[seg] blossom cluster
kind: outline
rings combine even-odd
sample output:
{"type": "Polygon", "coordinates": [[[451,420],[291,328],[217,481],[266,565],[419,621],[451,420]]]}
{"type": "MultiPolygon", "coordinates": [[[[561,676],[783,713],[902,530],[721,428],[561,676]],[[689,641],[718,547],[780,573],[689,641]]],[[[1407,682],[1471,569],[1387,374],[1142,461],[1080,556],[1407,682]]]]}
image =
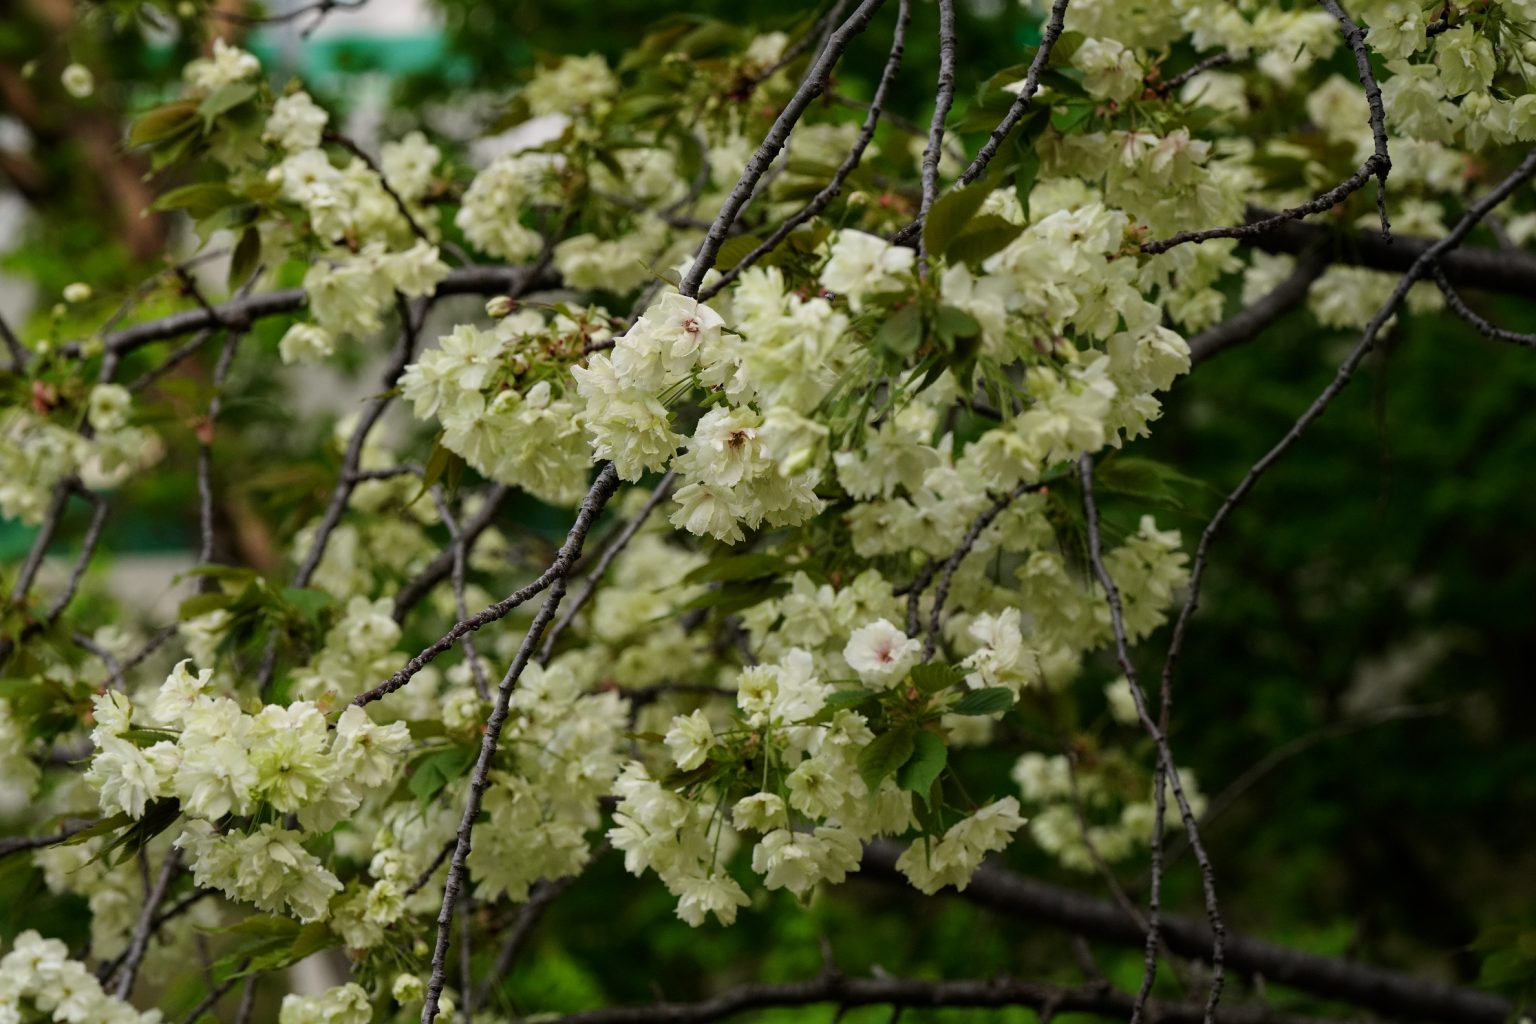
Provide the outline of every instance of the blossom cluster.
{"type": "MultiPolygon", "coordinates": [[[[965,889],[983,861],[1024,838],[1071,871],[1125,862],[1153,840],[1152,766],[1128,679],[1102,686],[1118,624],[1133,644],[1161,628],[1189,582],[1189,559],[1153,494],[1113,485],[1191,362],[1190,336],[1278,288],[1297,261],[1224,238],[1148,254],[1147,241],[1311,199],[1376,152],[1364,87],[1327,69],[1345,39],[1327,11],[1215,0],[1075,0],[1033,114],[980,182],[944,190],[914,243],[902,243],[922,152],[879,134],[847,181],[832,176],[859,138],[858,125],[816,105],[729,231],[699,289],[690,287],[706,227],[795,85],[782,32],[750,37],[719,63],[672,54],[662,106],[698,114],[685,132],[629,101],[644,79],[595,55],[549,64],[520,91],[518,140],[468,147],[427,123],[368,151],[334,131],[330,114],[304,89],[272,90],[256,57],[221,40],[187,68],[185,104],[237,103],[242,116],[198,118],[182,141],[220,171],[177,202],[224,204],[196,227],[238,232],[252,287],[299,281],[307,310],[266,339],[281,364],[328,374],[352,364],[398,314],[404,338],[380,404],[401,396],[413,415],[379,428],[355,411],[314,432],[273,416],[249,433],[305,465],[240,492],[290,486],[299,512],[254,529],[244,504],[230,510],[252,566],[203,567],[210,585],[183,604],[174,630],[103,633],[20,600],[19,685],[0,701],[0,776],[52,814],[104,815],[91,835],[32,854],[50,892],[86,896],[94,956],[124,952],[143,884],[114,854],[127,840],[225,899],[159,933],[172,952],[237,904],[346,947],[358,980],[282,1001],[281,1024],[360,1024],[389,999],[411,1009],[424,997],[425,952],[399,937],[439,913],[450,851],[474,828],[461,881],[478,905],[515,904],[587,867],[605,836],[632,875],[655,874],[688,925],[731,924],[761,889],[805,899],[857,872],[868,841],[904,843],[896,866],[916,890],[965,889]],[[622,482],[574,569],[590,587],[552,587],[470,639],[458,623],[550,565],[549,507],[574,509],[603,465],[622,482]],[[1084,563],[1075,463],[1098,459],[1109,501],[1101,560],[1120,607],[1084,563]],[[969,790],[975,746],[1001,746],[1009,716],[1024,711],[1053,733],[1009,752],[1014,792],[969,790]],[[1191,47],[1232,59],[1165,88],[1167,54],[1191,47]],[[477,275],[520,284],[472,312],[446,301],[477,275]],[[1306,119],[1287,135],[1249,129],[1302,90],[1306,119]],[[43,645],[77,633],[105,656],[46,665],[43,645]],[[522,264],[527,276],[489,274],[480,260],[522,264]],[[308,471],[342,463],[335,491],[308,471]],[[83,773],[48,752],[86,750],[83,773]]],[[[1368,0],[1357,12],[1379,57],[1393,164],[1387,209],[1399,232],[1438,235],[1472,192],[1474,161],[1536,136],[1536,100],[1512,86],[1536,69],[1532,2],[1447,11],[1443,30],[1412,0],[1368,0]]],[[[166,455],[155,425],[190,420],[203,453],[212,428],[174,392],[116,384],[95,338],[39,346],[0,422],[0,516],[35,526],[72,490],[115,490],[166,455]]],[[[155,1020],[111,999],[57,943],[27,932],[0,962],[0,996],[57,1020],[155,1020]]],[[[1306,305],[1324,329],[1356,327],[1374,315],[1396,278],[1340,264],[1310,283],[1306,305]]],[[[1536,235],[1536,214],[1512,209],[1503,226],[1516,245],[1536,235]]],[[[1440,293],[1422,283],[1408,294],[1409,313],[1438,308],[1440,293]]],[[[1010,71],[982,88],[987,103],[1023,89],[1010,71]]],[[[83,100],[94,82],[68,70],[61,85],[83,100]]],[[[1178,772],[1196,817],[1204,805],[1191,771],[1178,772]]],[[[1343,214],[1375,224],[1376,211],[1356,196],[1343,214]]],[[[63,297],[83,317],[91,291],[81,283],[63,297]]],[[[952,182],[960,166],[947,149],[939,173],[952,182]]]]}

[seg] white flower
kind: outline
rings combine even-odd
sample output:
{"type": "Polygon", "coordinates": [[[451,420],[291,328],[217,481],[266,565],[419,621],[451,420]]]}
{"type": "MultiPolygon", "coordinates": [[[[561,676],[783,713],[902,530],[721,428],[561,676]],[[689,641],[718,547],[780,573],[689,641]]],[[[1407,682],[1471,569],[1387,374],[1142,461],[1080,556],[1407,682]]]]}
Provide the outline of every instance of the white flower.
{"type": "Polygon", "coordinates": [[[684,771],[691,771],[704,763],[714,742],[713,730],[706,714],[701,709],[693,711],[690,715],[675,717],[664,739],[678,768],[684,771]]]}
{"type": "Polygon", "coordinates": [[[182,659],[173,669],[156,693],[155,701],[150,710],[155,720],[164,725],[175,725],[183,721],[200,699],[206,695],[213,676],[212,669],[203,669],[194,678],[187,667],[192,664],[192,659],[182,659]]]}
{"type": "Polygon", "coordinates": [[[410,1004],[423,1001],[425,992],[425,985],[416,974],[402,973],[395,977],[391,986],[391,995],[396,1002],[402,1004],[410,1004]]]}
{"type": "Polygon", "coordinates": [[[123,386],[112,384],[99,384],[92,388],[89,398],[87,416],[90,423],[97,431],[110,432],[126,425],[132,401],[129,391],[123,386]]]}
{"type": "Polygon", "coordinates": [[[85,99],[92,95],[95,86],[94,75],[89,69],[78,63],[70,63],[63,71],[61,75],[61,83],[66,91],[76,99],[85,99]]]}
{"type": "Polygon", "coordinates": [[[832,246],[830,258],[821,271],[820,281],[827,290],[848,296],[851,307],[856,311],[862,308],[861,300],[870,294],[903,290],[907,285],[916,254],[912,249],[893,245],[873,235],[853,230],[841,230],[832,246]]]}
{"type": "Polygon", "coordinates": [[[1105,698],[1112,716],[1119,723],[1129,725],[1138,724],[1139,714],[1129,680],[1123,676],[1104,687],[1105,698]]]}
{"type": "Polygon", "coordinates": [[[285,333],[279,343],[280,358],[285,365],[318,362],[334,354],[335,342],[330,333],[317,325],[305,323],[295,323],[285,333]]]}
{"type": "Polygon", "coordinates": [[[109,690],[93,697],[93,718],[97,725],[92,736],[119,736],[130,727],[133,707],[127,696],[119,691],[109,690]]]}
{"type": "Polygon", "coordinates": [[[843,650],[844,659],[866,685],[884,689],[888,689],[898,684],[922,655],[922,645],[918,640],[912,639],[886,619],[882,618],[853,632],[843,650]]]}
{"type": "Polygon", "coordinates": [[[412,131],[399,141],[385,143],[381,148],[380,164],[386,183],[406,202],[413,203],[424,195],[431,183],[435,167],[441,157],[441,151],[430,143],[420,131],[412,131]]]}
{"type": "Polygon", "coordinates": [[[279,1011],[278,1024],[369,1024],[373,1019],[373,1012],[366,990],[356,983],[348,983],[313,996],[290,994],[284,997],[279,1011]]]}
{"type": "Polygon", "coordinates": [[[574,113],[603,101],[617,92],[619,83],[602,55],[593,54],[586,56],[567,56],[555,67],[541,70],[521,93],[534,116],[574,113]]]}
{"type": "Polygon", "coordinates": [[[227,43],[221,38],[214,39],[212,58],[195,60],[186,66],[186,76],[191,85],[199,89],[214,91],[226,85],[233,84],[257,74],[261,69],[259,60],[248,52],[227,43]]]}
{"type": "Polygon", "coordinates": [[[786,810],[783,799],[776,794],[765,792],[760,792],[744,798],[737,802],[733,809],[732,823],[739,829],[751,829],[764,832],[784,823],[786,810]]]}
{"type": "Polygon", "coordinates": [[[356,784],[366,787],[379,787],[394,778],[403,756],[412,743],[409,730],[404,722],[395,722],[383,727],[373,723],[363,708],[350,704],[337,721],[332,754],[338,765],[356,784]]]}
{"type": "Polygon", "coordinates": [[[63,289],[62,294],[65,301],[72,304],[78,304],[88,301],[92,295],[92,290],[90,285],[83,282],[75,282],[68,285],[63,289]]]}
{"type": "Polygon", "coordinates": [[[320,145],[328,117],[327,112],[316,104],[307,92],[299,91],[283,97],[277,100],[265,126],[265,136],[277,142],[283,149],[292,152],[314,149],[320,145]]]}
{"type": "Polygon", "coordinates": [[[679,899],[676,911],[678,917],[693,927],[701,926],[707,913],[713,913],[722,925],[734,924],[738,908],[749,905],[749,899],[738,883],[724,873],[713,873],[708,875],[688,875],[676,881],[675,886],[679,899]]]}
{"type": "Polygon", "coordinates": [[[96,738],[98,748],[85,778],[99,789],[102,810],[107,813],[123,812],[134,818],[142,817],[147,802],[160,795],[160,781],[154,768],[136,745],[115,736],[103,735],[96,738]]]}
{"type": "Polygon", "coordinates": [[[409,297],[421,297],[432,293],[442,279],[448,275],[450,268],[441,260],[438,248],[419,239],[410,249],[389,255],[382,260],[384,274],[398,291],[409,297]]]}

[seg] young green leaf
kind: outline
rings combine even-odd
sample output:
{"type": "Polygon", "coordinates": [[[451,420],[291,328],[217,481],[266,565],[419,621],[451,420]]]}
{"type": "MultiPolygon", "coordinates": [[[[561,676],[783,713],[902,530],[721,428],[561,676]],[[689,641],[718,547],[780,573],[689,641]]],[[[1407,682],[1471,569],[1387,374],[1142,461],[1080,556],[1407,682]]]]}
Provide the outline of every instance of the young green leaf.
{"type": "Polygon", "coordinates": [[[858,770],[871,794],[877,792],[883,780],[898,771],[913,754],[915,741],[911,727],[900,727],[876,737],[860,754],[858,761],[858,770]]]}
{"type": "Polygon", "coordinates": [[[1006,688],[994,687],[969,691],[950,709],[950,713],[971,716],[984,716],[1003,711],[1012,706],[1014,699],[1012,692],[1006,688]]]}
{"type": "Polygon", "coordinates": [[[926,795],[947,764],[947,745],[931,731],[918,731],[914,739],[913,754],[897,772],[897,783],[903,790],[926,795]]]}

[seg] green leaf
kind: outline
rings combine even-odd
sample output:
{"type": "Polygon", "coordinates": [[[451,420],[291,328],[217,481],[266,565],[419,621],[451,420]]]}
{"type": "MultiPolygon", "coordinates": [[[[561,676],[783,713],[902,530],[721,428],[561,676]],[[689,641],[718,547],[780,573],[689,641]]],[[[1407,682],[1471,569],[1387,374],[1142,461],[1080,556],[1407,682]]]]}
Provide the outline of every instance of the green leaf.
{"type": "Polygon", "coordinates": [[[152,205],[152,209],[159,210],[185,209],[195,219],[202,219],[225,207],[241,201],[221,182],[206,182],[187,185],[170,190],[158,197],[152,205]]]}
{"type": "Polygon", "coordinates": [[[325,921],[316,921],[302,927],[288,951],[294,963],[322,950],[342,945],[341,940],[325,921]]]}
{"type": "Polygon", "coordinates": [[[1052,49],[1046,65],[1051,68],[1061,68],[1070,66],[1072,57],[1086,39],[1085,34],[1079,31],[1070,30],[1061,33],[1052,49]]]}
{"type": "Polygon", "coordinates": [[[100,850],[97,856],[107,863],[120,863],[130,854],[144,847],[149,841],[172,825],[180,816],[181,810],[179,801],[173,798],[161,798],[148,804],[142,817],[100,850]],[[107,861],[107,855],[121,849],[125,855],[115,862],[107,861]]]}
{"type": "Polygon", "coordinates": [[[298,612],[301,617],[311,623],[317,623],[324,611],[334,603],[334,599],[327,592],[312,588],[290,588],[281,591],[284,600],[298,612]]]}
{"type": "Polygon", "coordinates": [[[785,571],[786,565],[783,558],[773,554],[756,552],[720,558],[710,561],[689,572],[681,581],[686,584],[751,580],[778,575],[785,571]]]}
{"type": "Polygon", "coordinates": [[[465,774],[475,759],[476,753],[474,748],[466,746],[455,746],[428,754],[415,767],[407,783],[407,790],[424,806],[448,785],[465,774]]]}
{"type": "Polygon", "coordinates": [[[63,841],[60,845],[68,846],[81,844],[94,837],[110,834],[118,829],[132,824],[134,820],[123,811],[103,819],[73,835],[68,839],[63,841]]]}
{"type": "Polygon", "coordinates": [[[221,592],[212,592],[192,596],[182,601],[178,610],[178,621],[186,621],[217,610],[229,609],[238,600],[236,596],[221,592]]]}
{"type": "Polygon", "coordinates": [[[980,334],[981,329],[979,324],[972,315],[957,307],[945,305],[939,307],[936,315],[935,329],[940,338],[948,345],[952,346],[956,340],[974,337],[980,334]]]}
{"type": "Polygon", "coordinates": [[[1000,687],[994,687],[969,691],[954,706],[949,709],[950,713],[971,716],[981,716],[990,715],[1008,709],[1014,702],[1014,695],[1009,689],[1000,687]]]}
{"type": "Polygon", "coordinates": [[[462,464],[462,459],[443,445],[440,433],[424,468],[420,489],[408,504],[413,504],[448,474],[455,460],[462,464]]]}
{"type": "Polygon", "coordinates": [[[1105,460],[1095,471],[1095,481],[1102,491],[1135,498],[1177,511],[1183,511],[1203,502],[1191,500],[1215,495],[1209,485],[1158,461],[1141,457],[1117,455],[1105,460]]]}
{"type": "Polygon", "coordinates": [[[1014,183],[1015,193],[1028,217],[1030,196],[1038,179],[1042,164],[1034,145],[1020,145],[1019,150],[1019,159],[1014,172],[1014,183]]]}
{"type": "Polygon", "coordinates": [[[878,736],[860,753],[857,764],[859,773],[872,795],[876,793],[884,779],[898,771],[913,754],[915,742],[912,727],[904,726],[878,736]]]}
{"type": "Polygon", "coordinates": [[[937,663],[926,663],[915,666],[911,672],[911,681],[921,692],[932,695],[957,684],[963,680],[965,673],[956,667],[937,663]]]}
{"type": "Polygon", "coordinates": [[[998,215],[988,214],[974,219],[964,232],[954,239],[945,256],[952,262],[980,262],[1004,248],[1024,232],[1023,226],[1017,225],[998,215]]]}
{"type": "MultiPolygon", "coordinates": [[[[781,596],[789,591],[790,585],[786,580],[759,579],[743,583],[732,583],[713,588],[683,605],[679,610],[715,609],[721,614],[729,614],[781,596]]],[[[661,619],[670,620],[674,613],[668,611],[661,619]]]]}
{"type": "Polygon", "coordinates": [[[912,755],[898,771],[897,782],[901,789],[926,796],[947,764],[947,746],[938,736],[928,730],[918,731],[914,739],[914,749],[912,755]]]}
{"type": "Polygon", "coordinates": [[[762,243],[762,239],[752,234],[742,234],[730,237],[720,247],[715,262],[716,268],[723,271],[733,269],[762,243]]]}
{"type": "Polygon", "coordinates": [[[280,938],[290,942],[296,937],[302,927],[299,923],[291,918],[279,915],[253,915],[225,928],[212,929],[213,933],[265,938],[280,938]]]}
{"type": "Polygon", "coordinates": [[[247,281],[255,271],[261,250],[261,241],[259,231],[253,226],[249,226],[241,235],[232,255],[227,278],[229,289],[234,290],[247,281]]]}
{"type": "Polygon", "coordinates": [[[991,189],[986,183],[979,183],[951,191],[937,199],[929,210],[923,229],[923,240],[926,251],[932,255],[943,255],[951,243],[962,231],[979,210],[991,189]]]}
{"type": "Polygon", "coordinates": [[[253,98],[257,93],[256,85],[246,82],[233,82],[220,87],[208,95],[198,104],[197,112],[204,120],[205,129],[210,128],[216,118],[253,98]]]}
{"type": "Polygon", "coordinates": [[[1051,124],[1057,131],[1066,134],[1086,123],[1093,114],[1094,108],[1091,103],[1073,102],[1052,109],[1051,124]]]}
{"type": "Polygon", "coordinates": [[[920,308],[914,303],[901,308],[887,318],[876,333],[874,340],[877,346],[884,351],[903,357],[909,356],[919,348],[923,339],[923,326],[920,308]]]}
{"type": "Polygon", "coordinates": [[[136,147],[160,143],[196,126],[197,104],[189,100],[184,100],[165,105],[148,111],[135,120],[128,135],[128,146],[136,147]]]}

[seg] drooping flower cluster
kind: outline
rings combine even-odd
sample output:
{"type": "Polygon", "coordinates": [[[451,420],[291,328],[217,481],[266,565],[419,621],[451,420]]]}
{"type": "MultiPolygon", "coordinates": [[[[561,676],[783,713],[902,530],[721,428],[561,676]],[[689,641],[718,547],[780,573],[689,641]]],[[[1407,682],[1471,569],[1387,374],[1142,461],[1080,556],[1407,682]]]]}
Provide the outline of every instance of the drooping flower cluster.
{"type": "Polygon", "coordinates": [[[33,1018],[23,1015],[31,1011],[63,1024],[160,1024],[163,1018],[159,1010],[141,1012],[125,1002],[107,994],[94,974],[85,964],[70,958],[63,942],[42,937],[32,929],[18,935],[13,946],[0,960],[0,1017],[18,1022],[33,1018]]]}
{"type": "MultiPolygon", "coordinates": [[[[124,951],[143,884],[111,844],[160,823],[145,856],[183,858],[195,885],[334,936],[363,968],[357,982],[282,1001],[280,1024],[361,1024],[377,1003],[419,1004],[428,963],[399,930],[433,918],[498,683],[537,601],[474,636],[475,653],[410,663],[408,686],[366,709],[352,704],[436,636],[541,571],[561,533],[535,504],[576,507],[603,462],[626,484],[575,566],[593,583],[518,661],[467,859],[467,887],[481,906],[527,901],[537,885],[581,872],[605,834],[633,874],[656,874],[688,924],[731,923],[752,900],[744,870],[802,900],[858,870],[864,843],[879,837],[906,844],[896,866],[919,891],[966,887],[980,863],[1021,835],[1072,870],[1123,862],[1149,844],[1155,812],[1139,714],[1126,679],[1103,691],[1114,727],[1083,726],[1079,697],[1096,709],[1113,629],[1106,591],[1082,563],[1073,463],[1094,456],[1119,514],[1103,549],[1132,643],[1161,627],[1188,580],[1183,542],[1114,479],[1139,467],[1117,451],[1148,432],[1192,356],[1184,337],[1221,321],[1233,293],[1250,306],[1292,276],[1297,260],[1221,238],[1149,256],[1146,241],[1309,200],[1376,152],[1364,88],[1327,64],[1344,39],[1327,11],[1211,0],[1074,0],[1038,106],[979,182],[944,190],[916,241],[903,242],[920,154],[879,135],[818,216],[800,216],[858,139],[858,123],[816,104],[728,233],[698,299],[678,289],[708,225],[795,83],[783,32],[755,36],[718,61],[669,50],[665,92],[594,54],[545,66],[520,94],[527,121],[461,149],[433,120],[364,154],[307,91],[272,92],[255,57],[221,40],[187,68],[183,109],[202,110],[152,155],[176,164],[179,145],[218,166],[172,196],[204,237],[227,229],[254,287],[299,281],[307,310],[275,342],[279,360],[328,372],[350,362],[400,314],[408,350],[375,401],[408,400],[417,423],[378,429],[354,413],[317,432],[272,416],[250,435],[304,465],[245,484],[226,510],[242,566],[204,567],[214,585],[184,602],[174,631],[107,639],[30,598],[17,603],[18,679],[0,704],[0,768],[7,801],[106,816],[102,832],[34,854],[49,892],[85,896],[95,956],[124,951]],[[1017,795],[967,791],[970,747],[992,743],[1017,708],[1059,733],[1015,761],[1017,795]],[[470,316],[447,300],[484,280],[522,286],[470,316]],[[1188,48],[1231,55],[1230,64],[1164,87],[1188,48]],[[248,494],[272,488],[302,511],[253,526],[248,494]],[[1262,117],[1304,91],[1294,132],[1252,132],[1262,117]],[[105,654],[39,669],[69,635],[105,654]],[[88,768],[75,773],[60,755],[89,731],[88,768]],[[697,113],[685,132],[654,117],[656,108],[697,113]],[[792,217],[797,225],[772,253],[757,248],[792,217]],[[284,588],[285,559],[314,571],[284,588]],[[337,490],[310,471],[341,462],[337,490]]],[[[1387,209],[1399,232],[1440,236],[1500,147],[1536,139],[1530,2],[1448,9],[1431,36],[1432,4],[1365,0],[1356,12],[1378,57],[1393,161],[1387,209]]],[[[65,341],[94,307],[89,284],[65,288],[51,334],[24,357],[0,425],[0,516],[36,526],[70,494],[118,489],[164,455],[150,424],[186,422],[205,451],[213,426],[173,388],[115,383],[100,335],[65,341]]],[[[152,1020],[109,998],[57,944],[28,932],[0,962],[0,997],[58,1020],[152,1020]]],[[[1368,267],[1334,265],[1307,287],[1307,308],[1325,329],[1363,325],[1396,282],[1368,267]]],[[[1536,237],[1536,213],[1510,208],[1502,226],[1515,245],[1536,237]]],[[[1409,313],[1439,308],[1441,293],[1423,281],[1408,294],[1409,313]]],[[[1024,88],[1008,74],[983,87],[981,108],[1024,88]]],[[[83,100],[95,81],[73,65],[59,84],[83,100]]],[[[938,167],[948,185],[961,169],[952,138],[938,167]]],[[[1339,212],[1376,224],[1364,192],[1339,212]]],[[[174,953],[193,930],[178,924],[159,934],[174,953]]],[[[1204,805],[1190,771],[1179,772],[1197,817],[1204,805]]]]}
{"type": "Polygon", "coordinates": [[[233,699],[213,693],[213,670],[205,669],[193,676],[187,660],[178,664],[146,709],[114,690],[95,698],[94,756],[85,777],[98,791],[102,810],[140,819],[151,802],[175,798],[188,823],[176,844],[185,852],[197,882],[267,910],[286,909],[305,921],[325,918],[331,896],[342,888],[335,876],[301,845],[306,832],[326,832],[358,807],[367,793],[390,783],[411,738],[403,723],[377,727],[362,708],[349,705],[331,729],[314,704],[269,705],[250,715],[233,699]],[[247,819],[260,808],[294,816],[300,831],[265,822],[246,832],[222,829],[229,815],[247,819]],[[144,744],[144,734],[168,737],[144,744]],[[146,729],[134,724],[148,711],[146,729]]]}

